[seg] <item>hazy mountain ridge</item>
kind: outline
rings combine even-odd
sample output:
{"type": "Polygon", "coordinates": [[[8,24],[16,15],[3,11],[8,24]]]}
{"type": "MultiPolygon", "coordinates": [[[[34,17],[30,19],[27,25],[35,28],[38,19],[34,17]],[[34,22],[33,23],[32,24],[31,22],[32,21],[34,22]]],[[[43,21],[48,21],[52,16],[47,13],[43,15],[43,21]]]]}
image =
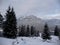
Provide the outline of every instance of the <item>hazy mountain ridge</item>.
{"type": "Polygon", "coordinates": [[[37,30],[42,31],[44,27],[43,27],[45,23],[47,23],[51,31],[52,30],[53,30],[55,26],[55,25],[59,25],[60,27],[60,19],[51,19],[45,20],[32,15],[24,17],[18,19],[17,22],[18,22],[18,26],[25,25],[30,25],[31,27],[31,25],[35,26],[37,30]]]}

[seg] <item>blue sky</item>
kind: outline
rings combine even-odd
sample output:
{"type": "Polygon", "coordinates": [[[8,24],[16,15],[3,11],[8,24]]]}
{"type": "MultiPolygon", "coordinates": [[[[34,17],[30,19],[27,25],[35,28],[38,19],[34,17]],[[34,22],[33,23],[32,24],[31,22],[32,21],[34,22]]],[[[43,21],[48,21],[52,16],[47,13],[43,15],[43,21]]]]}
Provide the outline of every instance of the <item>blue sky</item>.
{"type": "Polygon", "coordinates": [[[12,7],[13,6],[17,17],[20,18],[18,17],[22,16],[35,15],[35,16],[40,17],[45,19],[46,17],[46,19],[51,18],[60,18],[60,0],[0,0],[0,11],[4,16],[9,5],[12,7]]]}

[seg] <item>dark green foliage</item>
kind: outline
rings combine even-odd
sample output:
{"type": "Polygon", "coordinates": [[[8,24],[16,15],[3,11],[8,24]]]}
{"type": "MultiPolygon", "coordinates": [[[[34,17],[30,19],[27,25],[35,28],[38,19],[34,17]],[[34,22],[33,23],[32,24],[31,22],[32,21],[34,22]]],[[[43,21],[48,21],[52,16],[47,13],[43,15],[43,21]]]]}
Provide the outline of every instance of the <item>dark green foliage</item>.
{"type": "Polygon", "coordinates": [[[16,38],[17,30],[17,26],[15,25],[17,25],[15,13],[13,7],[11,10],[10,6],[8,10],[7,9],[6,17],[6,21],[4,23],[4,27],[3,25],[4,29],[4,32],[3,33],[5,37],[12,38],[16,38]]]}
{"type": "Polygon", "coordinates": [[[39,36],[39,31],[36,31],[34,26],[31,26],[31,36],[37,36],[35,37],[39,36]]]}
{"type": "Polygon", "coordinates": [[[57,36],[59,36],[59,31],[58,26],[56,26],[54,31],[54,35],[57,36]]]}
{"type": "Polygon", "coordinates": [[[51,39],[49,32],[49,29],[47,24],[45,24],[43,33],[42,34],[42,38],[46,40],[49,39],[51,39]]]}
{"type": "Polygon", "coordinates": [[[25,25],[24,27],[22,24],[21,29],[19,32],[19,36],[25,36],[25,25]]]}
{"type": "Polygon", "coordinates": [[[3,21],[3,17],[0,13],[0,27],[2,28],[3,21]]]}
{"type": "Polygon", "coordinates": [[[35,31],[33,26],[31,26],[31,35],[33,35],[35,31]]]}
{"type": "Polygon", "coordinates": [[[28,24],[25,30],[25,26],[21,25],[23,26],[19,26],[19,36],[28,36],[26,37],[33,36],[39,36],[39,31],[36,31],[34,27],[32,25],[30,29],[28,24]]]}
{"type": "Polygon", "coordinates": [[[30,36],[30,32],[29,25],[27,25],[26,34],[27,37],[30,36]]]}

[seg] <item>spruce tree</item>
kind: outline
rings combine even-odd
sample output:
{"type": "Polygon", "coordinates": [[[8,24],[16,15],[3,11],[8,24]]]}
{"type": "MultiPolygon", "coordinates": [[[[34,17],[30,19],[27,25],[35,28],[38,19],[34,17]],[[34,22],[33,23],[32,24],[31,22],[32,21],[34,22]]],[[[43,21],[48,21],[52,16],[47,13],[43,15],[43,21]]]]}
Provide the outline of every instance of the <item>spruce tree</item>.
{"type": "Polygon", "coordinates": [[[3,33],[5,37],[12,38],[16,38],[17,30],[17,26],[15,25],[17,25],[15,13],[13,7],[11,10],[10,5],[9,7],[6,14],[6,20],[4,24],[4,33],[3,33]]]}
{"type": "Polygon", "coordinates": [[[22,25],[21,27],[21,31],[19,32],[19,36],[25,36],[25,26],[22,25]]]}
{"type": "Polygon", "coordinates": [[[54,31],[54,35],[57,36],[59,36],[59,31],[58,26],[56,26],[54,31]]]}
{"type": "Polygon", "coordinates": [[[26,35],[27,37],[30,36],[30,32],[29,25],[27,25],[26,35]]]}
{"type": "Polygon", "coordinates": [[[35,35],[34,34],[35,31],[33,26],[31,26],[31,35],[35,35]]]}
{"type": "Polygon", "coordinates": [[[3,17],[1,13],[0,14],[0,27],[2,28],[3,21],[3,17]]]}
{"type": "Polygon", "coordinates": [[[49,29],[47,24],[45,24],[44,29],[42,34],[42,38],[46,40],[49,39],[51,39],[49,32],[49,29]]]}

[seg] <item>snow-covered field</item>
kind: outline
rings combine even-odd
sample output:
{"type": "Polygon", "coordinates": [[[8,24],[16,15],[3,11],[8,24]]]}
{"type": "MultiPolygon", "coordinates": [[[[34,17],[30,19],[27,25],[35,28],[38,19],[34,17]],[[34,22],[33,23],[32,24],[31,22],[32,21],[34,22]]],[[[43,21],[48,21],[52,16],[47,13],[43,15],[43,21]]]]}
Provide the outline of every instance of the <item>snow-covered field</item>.
{"type": "Polygon", "coordinates": [[[9,39],[0,37],[0,45],[59,45],[60,41],[59,41],[58,37],[54,36],[50,36],[53,38],[50,40],[48,40],[44,42],[42,38],[40,37],[19,37],[16,39],[9,39]]]}

